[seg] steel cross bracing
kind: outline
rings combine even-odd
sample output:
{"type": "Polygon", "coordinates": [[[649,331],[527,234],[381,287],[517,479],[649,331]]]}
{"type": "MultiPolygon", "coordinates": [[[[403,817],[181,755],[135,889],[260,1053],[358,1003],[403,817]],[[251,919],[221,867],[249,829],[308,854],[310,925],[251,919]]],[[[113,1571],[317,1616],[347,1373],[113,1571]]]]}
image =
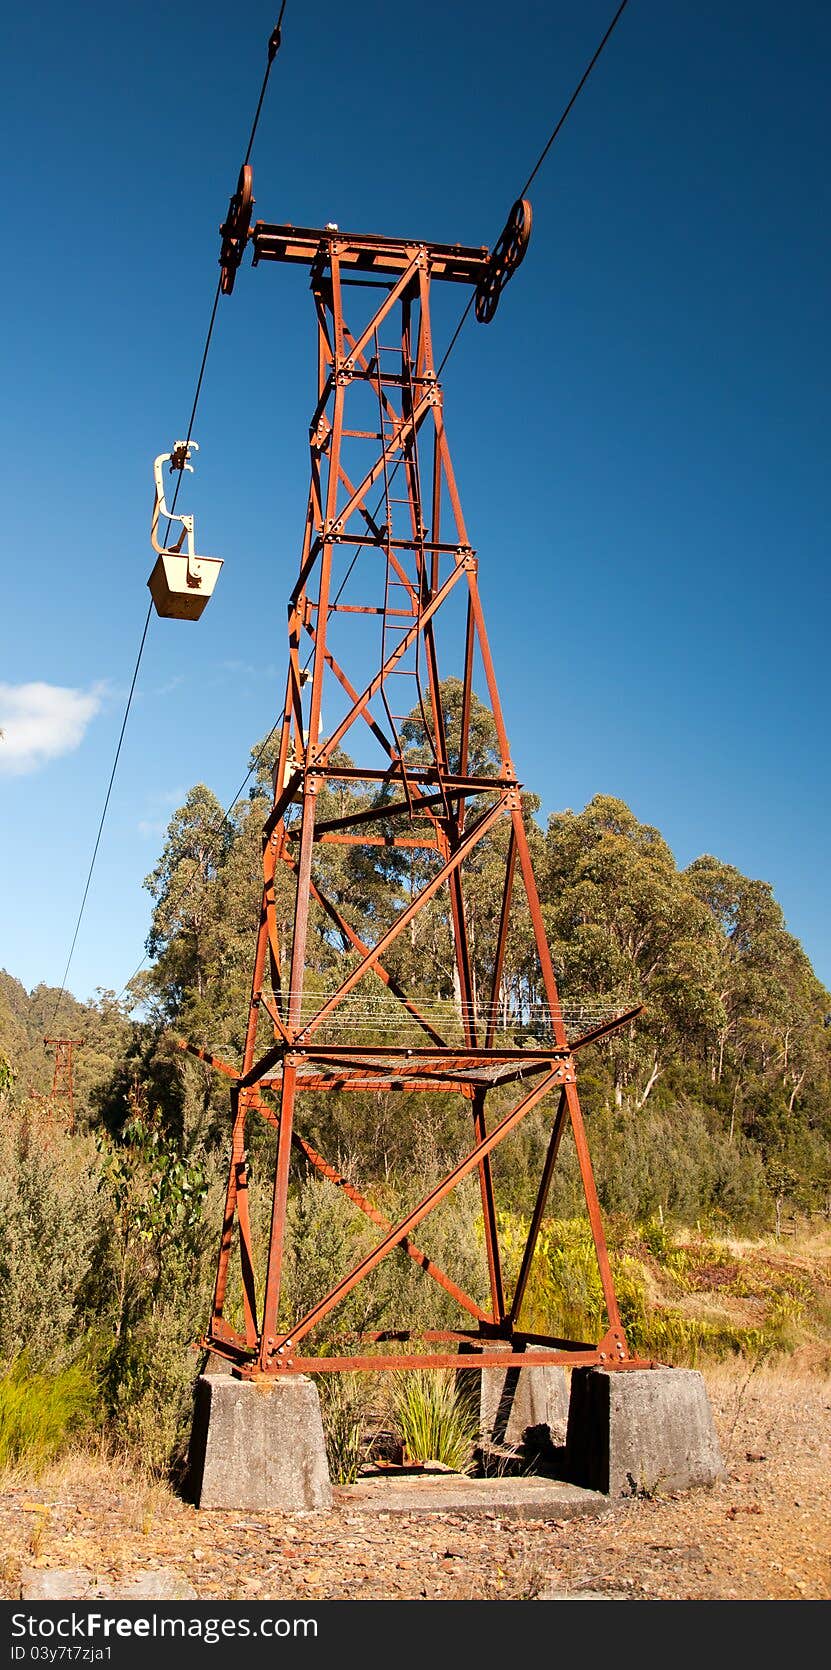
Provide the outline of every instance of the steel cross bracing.
{"type": "Polygon", "coordinates": [[[59,1101],[65,1101],[67,1110],[67,1129],[71,1134],[75,1130],[74,1108],[73,1050],[83,1043],[82,1039],[44,1037],[44,1044],[55,1047],[55,1056],[50,1101],[52,1108],[59,1101]]]}
{"type": "Polygon", "coordinates": [[[432,280],[481,285],[489,251],[257,223],[249,234],[255,258],[308,266],[317,324],[317,399],[310,423],[311,479],[299,574],[288,604],[288,670],[272,809],[264,828],[262,899],[243,1059],[239,1072],[196,1046],[184,1045],[232,1079],[232,1148],[212,1315],[204,1343],[243,1374],[456,1365],[459,1343],[477,1341],[476,1366],[546,1363],[632,1365],[617,1305],[577,1088],[575,1058],[580,1048],[633,1019],[635,1011],[600,1014],[570,1037],[558,994],[479,595],[477,568],[453,474],[431,336],[430,295],[432,280]],[[393,1224],[301,1134],[304,1098],[332,1092],[395,1092],[444,1093],[456,1099],[473,1142],[446,1177],[393,1224]],[[546,1339],[520,1331],[521,1307],[562,1137],[571,1125],[609,1323],[599,1343],[546,1339]],[[295,1154],[335,1185],[383,1232],[376,1245],[306,1312],[286,1321],[283,1277],[291,1159],[295,1154]],[[364,1278],[396,1249],[407,1255],[456,1302],[465,1326],[417,1334],[429,1349],[413,1350],[409,1333],[369,1336],[354,1353],[314,1355],[314,1331],[364,1278]],[[491,1161],[495,1149],[544,1101],[553,1110],[548,1148],[518,1280],[509,1298],[505,1288],[491,1161]],[[412,1236],[437,1205],[472,1174],[479,1180],[489,1301],[478,1302],[416,1244],[412,1236]],[[410,894],[389,891],[394,907],[370,942],[350,918],[349,897],[327,881],[326,849],[361,849],[368,862],[410,864],[410,894]],[[502,992],[505,956],[520,900],[536,958],[545,1019],[532,1048],[517,1042],[502,992]],[[429,979],[406,982],[398,956],[438,898],[448,905],[454,960],[454,993],[442,1005],[422,996],[429,979]],[[477,989],[465,876],[484,852],[500,855],[501,879],[489,991],[477,989]],[[261,1116],[277,1128],[272,1207],[264,1268],[258,1268],[250,1224],[247,1127],[261,1116]],[[476,750],[474,678],[479,679],[497,738],[498,763],[483,763],[476,750]],[[338,971],[322,992],[312,953],[325,933],[342,948],[338,971]],[[277,897],[280,877],[291,883],[291,930],[281,935],[277,897]],[[519,1083],[518,1099],[487,1120],[488,1095],[519,1083]],[[236,1327],[226,1314],[234,1253],[241,1287],[236,1327]],[[452,714],[443,681],[455,678],[452,714]]]}

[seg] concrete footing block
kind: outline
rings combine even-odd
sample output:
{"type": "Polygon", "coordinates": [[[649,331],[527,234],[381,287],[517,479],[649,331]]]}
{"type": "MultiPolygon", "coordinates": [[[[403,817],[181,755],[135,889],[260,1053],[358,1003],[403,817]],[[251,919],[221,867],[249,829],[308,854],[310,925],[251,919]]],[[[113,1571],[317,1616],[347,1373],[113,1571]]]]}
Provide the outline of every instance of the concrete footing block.
{"type": "Polygon", "coordinates": [[[24,1600],[49,1601],[87,1601],[96,1599],[137,1601],[146,1599],[171,1601],[198,1599],[196,1592],[185,1576],[174,1568],[160,1567],[116,1580],[93,1573],[89,1568],[24,1568],[20,1578],[20,1598],[24,1600]]]}
{"type": "Polygon", "coordinates": [[[333,1504],[317,1386],[303,1374],[278,1380],[263,1376],[254,1380],[241,1380],[226,1374],[199,1375],[195,1390],[194,1415],[189,1456],[189,1494],[198,1507],[281,1511],[328,1510],[333,1504]]]}
{"type": "MultiPolygon", "coordinates": [[[[514,1367],[474,1370],[461,1367],[465,1355],[477,1349],[463,1344],[460,1349],[460,1368],[457,1374],[458,1388],[479,1402],[480,1438],[483,1445],[499,1448],[519,1448],[527,1428],[548,1427],[552,1446],[562,1446],[565,1441],[569,1404],[569,1396],[565,1372],[560,1366],[524,1368],[514,1367]]],[[[498,1350],[499,1346],[488,1342],[488,1350],[498,1350]]]]}
{"type": "Polygon", "coordinates": [[[615,1497],[645,1493],[651,1494],[712,1484],[726,1475],[704,1381],[697,1371],[674,1368],[617,1371],[592,1368],[577,1368],[572,1371],[566,1449],[566,1471],[571,1482],[615,1497]]]}

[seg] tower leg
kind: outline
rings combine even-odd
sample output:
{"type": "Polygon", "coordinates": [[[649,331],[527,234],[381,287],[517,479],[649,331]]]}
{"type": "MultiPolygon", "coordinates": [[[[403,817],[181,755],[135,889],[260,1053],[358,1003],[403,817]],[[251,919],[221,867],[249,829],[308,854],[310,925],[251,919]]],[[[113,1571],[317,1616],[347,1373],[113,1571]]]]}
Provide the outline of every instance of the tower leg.
{"type": "Polygon", "coordinates": [[[276,1335],[285,1237],[285,1227],[295,1099],[296,1067],[286,1059],[284,1070],[271,1222],[270,1243],[267,1272],[259,1366],[264,1373],[268,1368],[276,1335]]]}

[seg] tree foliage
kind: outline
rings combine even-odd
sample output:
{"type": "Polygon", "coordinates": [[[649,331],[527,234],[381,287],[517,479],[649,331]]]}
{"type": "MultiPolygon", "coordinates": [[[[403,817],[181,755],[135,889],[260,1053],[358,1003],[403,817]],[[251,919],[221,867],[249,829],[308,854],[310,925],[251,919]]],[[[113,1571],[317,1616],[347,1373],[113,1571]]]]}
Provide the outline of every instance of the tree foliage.
{"type": "MultiPolygon", "coordinates": [[[[41,984],[31,992],[0,970],[0,1193],[8,1248],[0,1256],[0,1370],[27,1338],[33,1365],[73,1362],[94,1318],[111,1421],[154,1454],[168,1454],[187,1409],[193,1359],[188,1346],[205,1323],[222,1208],[229,1122],[227,1081],[175,1047],[181,1035],[239,1063],[244,1040],[262,885],[263,826],[270,807],[275,736],[254,749],[252,790],[226,815],[209,787],[196,785],[172,817],[159,858],[145,884],[154,903],[147,947],[153,963],[122,998],[102,990],[88,1005],[63,997],[60,1026],[85,1042],[75,1053],[76,1138],[59,1129],[49,1100],[53,1058],[46,1045],[59,993],[41,984]]],[[[831,1213],[831,999],[787,925],[770,886],[707,854],[680,871],[663,836],[618,799],[597,794],[582,811],[557,811],[542,829],[537,799],[523,795],[523,813],[563,1003],[643,1008],[635,1023],[580,1055],[580,1084],[601,1206],[627,1222],[662,1217],[780,1229],[788,1213],[831,1213]]],[[[394,828],[387,810],[401,789],[351,779],[328,783],[319,795],[319,823],[372,807],[376,846],[316,845],[309,922],[308,987],[319,993],[335,985],[359,955],[337,922],[339,912],[371,946],[437,872],[437,847],[394,848],[383,839],[394,828]]],[[[427,1093],[401,1098],[387,1091],[310,1097],[303,1105],[303,1131],[391,1220],[451,1167],[470,1142],[470,1105],[427,1093]]],[[[474,849],[464,866],[465,918],[477,1006],[496,1004],[504,1032],[534,1045],[536,1007],[544,995],[524,891],[517,876],[501,979],[492,987],[509,833],[503,820],[474,849]]],[[[375,1236],[344,1194],[299,1168],[293,1176],[286,1269],[290,1300],[307,1304],[375,1236]]],[[[458,1004],[453,912],[445,885],[394,942],[385,961],[392,976],[428,1007],[458,1004]]],[[[442,1295],[401,1253],[355,1292],[345,1319],[355,1327],[450,1323],[442,1295]]],[[[423,1248],[483,1299],[480,1200],[472,1178],[419,1229],[423,1248]]],[[[492,1157],[499,1209],[528,1218],[551,1124],[533,1114],[492,1157]]],[[[500,770],[498,737],[491,712],[474,700],[469,771],[486,780],[500,770]]],[[[581,1209],[580,1181],[573,1148],[564,1142],[548,1206],[560,1219],[581,1209]]],[[[441,690],[450,765],[458,765],[462,686],[451,679],[441,690]]],[[[281,863],[275,887],[276,931],[290,953],[294,876],[281,863]]],[[[253,1123],[248,1156],[255,1184],[273,1164],[273,1129],[253,1123]]],[[[405,760],[421,762],[432,748],[419,711],[400,728],[405,760]]],[[[486,787],[467,807],[467,829],[493,801],[486,787]]],[[[268,1234],[267,1189],[254,1235],[268,1234]]],[[[271,1028],[261,1014],[261,1041],[271,1043],[271,1028]]]]}

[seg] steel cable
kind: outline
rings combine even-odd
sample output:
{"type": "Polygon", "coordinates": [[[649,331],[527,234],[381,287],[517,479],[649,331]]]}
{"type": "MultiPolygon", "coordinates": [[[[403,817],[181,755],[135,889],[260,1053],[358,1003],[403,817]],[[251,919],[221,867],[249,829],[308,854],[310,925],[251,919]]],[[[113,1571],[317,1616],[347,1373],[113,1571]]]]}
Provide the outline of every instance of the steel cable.
{"type": "MultiPolygon", "coordinates": [[[[622,1],[542,150],[518,196],[523,197],[536,176],[570,113],[629,1],[622,1]]],[[[437,368],[436,375],[440,376],[453,350],[475,300],[475,291],[472,291],[443,356],[437,368]]],[[[361,547],[356,551],[333,602],[329,606],[327,619],[339,600],[353,570],[361,547]]],[[[394,465],[390,478],[390,484],[394,479],[401,462],[400,458],[394,465]]],[[[377,515],[383,502],[383,495],[374,509],[373,517],[377,515]]],[[[305,664],[307,670],[315,653],[312,648],[305,664]]]]}
{"type": "Polygon", "coordinates": [[[66,982],[85,908],[103,830],[132,701],[150,622],[153,605],[151,600],[148,608],[118,740],[85,885],[58,996],[50,1025],[54,1026],[66,989],[66,982]]]}
{"type": "MultiPolygon", "coordinates": [[[[229,821],[234,807],[238,802],[247,784],[263,757],[270,742],[282,721],[278,720],[272,727],[255,755],[247,772],[235,794],[226,807],[221,817],[208,831],[208,841],[217,836],[229,821]]],[[[107,1007],[102,1012],[103,1016],[111,1013],[147,961],[149,953],[144,956],[107,1007]]],[[[183,889],[178,901],[180,905],[185,901],[197,878],[195,874],[183,889]]],[[[216,843],[208,848],[205,857],[210,860],[216,850],[216,843]]]]}
{"type": "MultiPolygon", "coordinates": [[[[152,613],[152,601],[146,619],[105,800],[83,896],[58,999],[53,1016],[53,1025],[65,991],[65,985],[85,907],[136,682],[152,613]]],[[[602,53],[629,1],[622,0],[616,12],[518,195],[523,197],[537,175],[602,53]]],[[[273,63],[281,42],[281,25],[288,0],[282,0],[278,21],[269,40],[267,64],[244,158],[245,165],[249,162],[273,63]]],[[[214,299],[187,432],[186,445],[190,440],[205,371],[221,290],[220,280],[214,299]]],[[[279,721],[272,728],[234,798],[213,833],[219,834],[278,726],[279,721]]],[[[437,369],[440,376],[458,339],[475,299],[472,292],[437,369]]],[[[341,596],[359,554],[358,547],[336,595],[335,603],[341,596]]],[[[119,993],[119,998],[147,961],[145,956],[119,993]]],[[[175,509],[182,477],[180,473],[171,505],[171,512],[175,509]]],[[[394,477],[402,460],[398,459],[393,469],[394,477]]],[[[312,648],[307,663],[308,667],[314,652],[312,648]]],[[[169,520],[167,538],[172,526],[169,520]]],[[[329,616],[335,604],[329,605],[329,616]]],[[[378,500],[377,513],[383,500],[378,500]]]]}
{"type": "MultiPolygon", "coordinates": [[[[540,169],[602,53],[629,1],[622,0],[614,16],[535,163],[526,181],[517,195],[517,200],[523,198],[540,169]]],[[[437,370],[439,377],[447,362],[473,305],[475,298],[475,290],[471,294],[437,370]]]]}
{"type": "MultiPolygon", "coordinates": [[[[87,901],[133,698],[148,633],[153,606],[152,599],[148,607],[112,766],[83,893],[58,996],[50,1023],[53,1028],[66,992],[66,983],[87,901]]],[[[280,46],[282,22],[288,0],[282,0],[277,23],[269,39],[267,64],[249,136],[244,163],[249,161],[262,110],[272,66],[280,46]]],[[[187,431],[185,446],[190,442],[201,392],[216,319],[221,287],[221,277],[215,293],[203,349],[187,431]]],[[[180,471],[172,500],[165,539],[169,540],[173,517],[184,472],[180,471]]],[[[244,787],[256,765],[256,760],[243,783],[244,787]]]]}

